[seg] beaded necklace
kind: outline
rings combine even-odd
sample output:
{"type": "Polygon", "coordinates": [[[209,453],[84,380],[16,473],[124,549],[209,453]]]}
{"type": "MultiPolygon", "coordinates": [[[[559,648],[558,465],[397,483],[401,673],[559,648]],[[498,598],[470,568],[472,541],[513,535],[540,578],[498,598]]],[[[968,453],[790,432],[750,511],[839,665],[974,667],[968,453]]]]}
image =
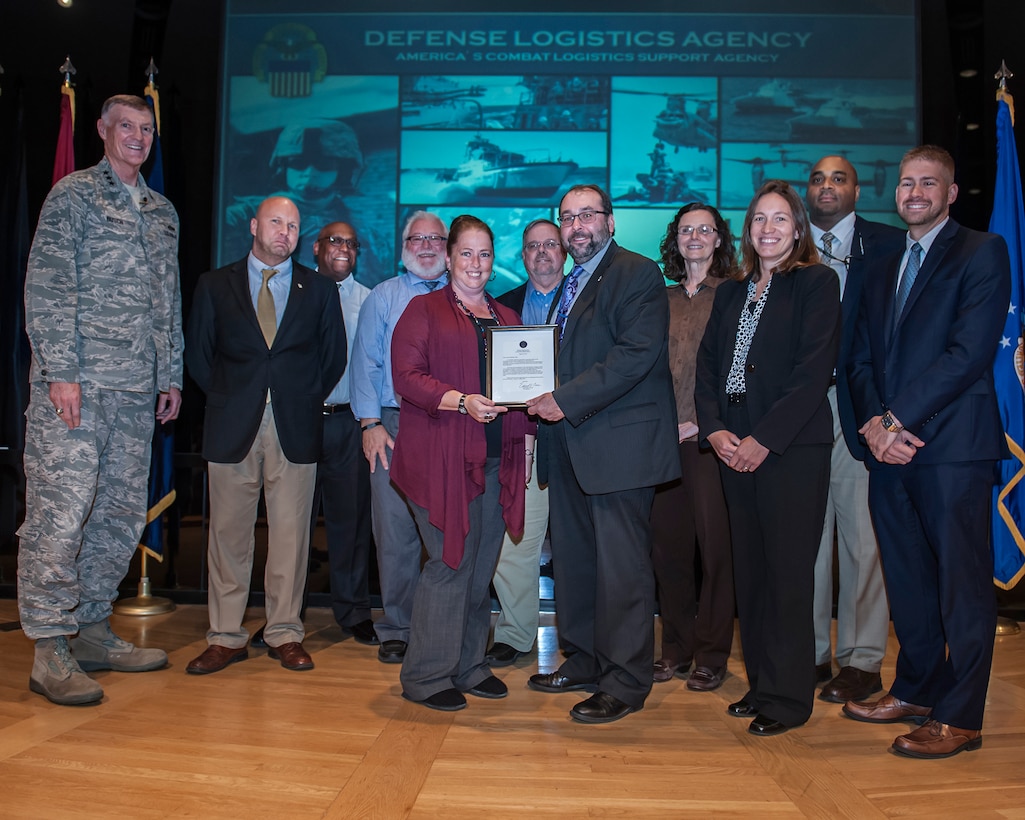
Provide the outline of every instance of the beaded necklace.
{"type": "MultiPolygon", "coordinates": [[[[454,296],[455,300],[457,304],[473,322],[477,329],[480,333],[482,338],[484,353],[486,359],[487,353],[487,343],[486,328],[475,314],[460,300],[458,296],[454,296]]],[[[492,307],[490,301],[485,298],[485,303],[490,314],[496,325],[501,326],[501,322],[492,307]]]]}

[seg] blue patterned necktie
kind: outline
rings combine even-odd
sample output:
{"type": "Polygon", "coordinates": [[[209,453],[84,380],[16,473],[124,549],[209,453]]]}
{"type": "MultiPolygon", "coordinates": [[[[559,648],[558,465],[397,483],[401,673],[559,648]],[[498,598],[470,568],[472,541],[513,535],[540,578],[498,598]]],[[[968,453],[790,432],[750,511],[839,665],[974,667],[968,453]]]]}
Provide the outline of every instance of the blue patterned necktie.
{"type": "Polygon", "coordinates": [[[584,273],[584,269],[580,266],[576,264],[566,278],[562,295],[556,316],[555,323],[559,326],[560,330],[559,338],[562,339],[569,313],[576,295],[580,276],[584,273]]]}
{"type": "Polygon", "coordinates": [[[897,292],[893,317],[893,324],[894,330],[901,315],[920,269],[922,246],[916,241],[910,248],[908,260],[897,292]]]}
{"type": "Polygon", "coordinates": [[[432,280],[428,281],[423,281],[429,292],[434,291],[440,283],[436,280],[432,280]]]}

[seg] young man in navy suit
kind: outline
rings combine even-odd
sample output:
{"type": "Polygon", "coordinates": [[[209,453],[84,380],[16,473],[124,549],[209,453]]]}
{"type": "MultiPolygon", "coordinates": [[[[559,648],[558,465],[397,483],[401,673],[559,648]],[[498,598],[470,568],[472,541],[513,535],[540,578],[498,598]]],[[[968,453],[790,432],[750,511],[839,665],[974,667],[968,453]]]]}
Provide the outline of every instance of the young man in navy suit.
{"type": "Polygon", "coordinates": [[[879,275],[866,280],[849,370],[854,408],[870,453],[870,506],[877,533],[895,630],[900,644],[895,680],[888,694],[876,701],[848,701],[843,711],[853,719],[877,724],[909,720],[923,725],[893,741],[895,752],[917,758],[940,758],[979,748],[995,633],[996,609],[988,533],[995,462],[1008,455],[998,410],[992,368],[1009,303],[1010,275],[1007,249],[1002,237],[965,229],[948,216],[957,195],[953,159],[942,147],[922,146],[909,151],[902,160],[896,196],[897,211],[909,227],[904,250],[888,259],[879,275]]]}

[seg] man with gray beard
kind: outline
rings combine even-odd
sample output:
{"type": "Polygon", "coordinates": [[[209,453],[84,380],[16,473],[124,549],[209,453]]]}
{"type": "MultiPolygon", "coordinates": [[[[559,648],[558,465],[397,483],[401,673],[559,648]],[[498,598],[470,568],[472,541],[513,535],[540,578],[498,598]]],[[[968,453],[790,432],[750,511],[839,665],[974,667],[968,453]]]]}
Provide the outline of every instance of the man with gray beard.
{"type": "Polygon", "coordinates": [[[432,291],[448,283],[445,260],[447,228],[438,216],[419,210],[409,217],[402,233],[402,262],[406,271],[376,286],[362,305],[350,365],[351,410],[361,425],[362,445],[371,473],[372,526],[376,544],[384,616],[374,624],[379,641],[378,658],[385,663],[402,663],[408,643],[414,593],[420,570],[421,544],[417,528],[405,498],[391,483],[389,468],[399,421],[399,401],[394,389],[391,370],[391,340],[395,325],[410,301],[416,296],[432,291]]]}

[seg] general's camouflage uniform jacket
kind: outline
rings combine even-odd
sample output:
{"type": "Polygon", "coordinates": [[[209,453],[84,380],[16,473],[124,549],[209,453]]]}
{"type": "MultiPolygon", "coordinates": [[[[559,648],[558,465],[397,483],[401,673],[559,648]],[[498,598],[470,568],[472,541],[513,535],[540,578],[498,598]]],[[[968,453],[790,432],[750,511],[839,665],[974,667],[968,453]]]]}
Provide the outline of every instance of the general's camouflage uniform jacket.
{"type": "Polygon", "coordinates": [[[25,290],[26,326],[32,352],[31,381],[86,383],[110,390],[167,392],[170,387],[181,388],[183,345],[178,260],[179,220],[169,200],[149,189],[140,175],[142,203],[139,209],[105,157],[94,167],[68,175],[54,186],[43,205],[29,258],[25,290]]]}

